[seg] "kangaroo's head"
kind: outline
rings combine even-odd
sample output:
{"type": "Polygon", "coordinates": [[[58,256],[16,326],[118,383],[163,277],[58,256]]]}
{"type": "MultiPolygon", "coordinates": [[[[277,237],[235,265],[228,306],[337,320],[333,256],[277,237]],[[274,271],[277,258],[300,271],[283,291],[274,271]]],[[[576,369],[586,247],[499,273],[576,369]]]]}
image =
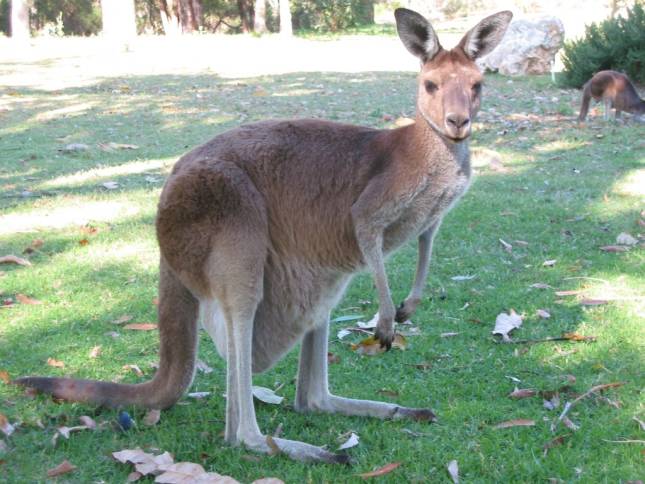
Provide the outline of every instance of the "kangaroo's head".
{"type": "Polygon", "coordinates": [[[482,75],[475,61],[493,50],[502,39],[512,17],[511,11],[503,11],[485,18],[467,33],[456,47],[450,50],[443,49],[431,24],[421,15],[408,9],[400,8],[395,11],[398,34],[406,48],[421,60],[421,70],[418,81],[417,109],[430,126],[441,135],[453,141],[465,140],[471,134],[471,122],[479,108],[482,88],[482,75]]]}

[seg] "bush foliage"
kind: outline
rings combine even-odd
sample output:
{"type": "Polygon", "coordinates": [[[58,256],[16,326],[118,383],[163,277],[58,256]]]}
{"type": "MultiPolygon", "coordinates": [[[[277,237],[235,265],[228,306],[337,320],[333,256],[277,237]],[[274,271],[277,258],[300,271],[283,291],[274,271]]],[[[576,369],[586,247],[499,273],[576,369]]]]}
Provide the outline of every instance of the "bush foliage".
{"type": "Polygon", "coordinates": [[[635,82],[645,82],[645,11],[643,1],[637,1],[633,7],[628,9],[625,17],[610,18],[598,24],[592,24],[586,28],[585,37],[565,44],[563,57],[564,71],[564,83],[569,86],[580,87],[598,71],[610,69],[624,72],[635,82]]]}

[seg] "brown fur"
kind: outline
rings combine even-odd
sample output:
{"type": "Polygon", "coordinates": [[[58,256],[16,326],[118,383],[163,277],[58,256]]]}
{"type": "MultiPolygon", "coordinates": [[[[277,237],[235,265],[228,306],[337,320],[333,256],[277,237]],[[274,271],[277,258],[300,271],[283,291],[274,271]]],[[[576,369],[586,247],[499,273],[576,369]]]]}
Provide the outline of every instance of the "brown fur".
{"type": "Polygon", "coordinates": [[[596,101],[604,100],[605,104],[605,118],[609,115],[608,111],[610,107],[615,109],[615,117],[619,118],[622,110],[637,115],[645,114],[645,100],[641,99],[633,85],[625,74],[619,72],[608,70],[597,72],[583,87],[583,97],[578,121],[581,122],[585,120],[589,109],[590,101],[592,98],[596,101]]]}
{"type": "MultiPolygon", "coordinates": [[[[447,210],[466,191],[471,173],[467,140],[473,118],[479,108],[481,75],[473,60],[491,50],[501,38],[511,17],[508,11],[483,19],[452,51],[443,51],[429,23],[416,13],[403,9],[396,10],[398,31],[406,47],[423,61],[418,83],[416,123],[395,130],[379,130],[317,120],[267,121],[246,125],[221,134],[179,159],[167,181],[160,199],[156,224],[161,257],[159,322],[161,351],[159,370],[151,382],[133,385],[28,376],[17,381],[63,398],[112,405],[136,404],[161,409],[172,405],[190,384],[194,370],[198,311],[220,354],[227,360],[227,393],[226,440],[233,444],[241,442],[260,453],[272,451],[257,426],[251,394],[251,373],[269,369],[288,350],[302,340],[295,408],[300,411],[324,411],[389,418],[435,419],[432,410],[407,408],[393,404],[343,398],[329,394],[327,380],[327,346],[328,316],[355,272],[368,268],[374,273],[380,307],[376,335],[388,348],[393,338],[393,321],[408,318],[420,302],[434,236],[447,210]],[[393,307],[382,258],[416,235],[419,239],[419,261],[413,289],[397,311],[393,307]]],[[[344,463],[347,458],[301,442],[275,438],[275,443],[285,453],[296,459],[344,463]]]]}

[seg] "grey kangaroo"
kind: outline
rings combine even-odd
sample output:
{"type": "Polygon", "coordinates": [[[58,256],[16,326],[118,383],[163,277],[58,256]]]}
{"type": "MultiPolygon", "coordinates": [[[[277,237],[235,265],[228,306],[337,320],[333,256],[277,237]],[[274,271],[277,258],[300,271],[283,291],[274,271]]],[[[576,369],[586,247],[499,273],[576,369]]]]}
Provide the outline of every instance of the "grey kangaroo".
{"type": "Polygon", "coordinates": [[[328,387],[327,351],[330,310],[338,303],[354,273],[368,268],[373,274],[379,298],[379,318],[375,332],[382,345],[390,347],[394,334],[393,323],[408,319],[420,302],[434,237],[445,213],[467,189],[471,172],[468,143],[472,122],[481,102],[482,76],[474,61],[492,50],[502,38],[513,15],[506,10],[483,19],[451,50],[443,49],[429,21],[407,8],[395,10],[398,33],[405,47],[422,62],[418,78],[416,123],[393,130],[380,130],[318,120],[276,120],[248,124],[221,134],[180,158],[169,176],[159,202],[156,226],[161,255],[159,299],[160,364],[154,379],[140,384],[123,384],[63,378],[25,377],[16,382],[66,399],[115,406],[131,404],[160,409],[171,407],[191,384],[195,367],[199,317],[227,364],[226,442],[266,454],[276,447],[295,460],[347,463],[348,457],[306,443],[278,438],[267,440],[257,425],[252,394],[252,374],[270,369],[291,347],[301,342],[295,408],[299,412],[329,412],[383,418],[435,421],[431,409],[402,407],[396,404],[345,398],[331,394],[328,387]],[[418,237],[418,265],[410,293],[397,310],[392,302],[383,258],[413,237],[418,237]]]}
{"type": "Polygon", "coordinates": [[[591,98],[597,101],[602,99],[604,103],[604,119],[608,121],[611,108],[615,108],[615,117],[620,119],[621,111],[629,112],[635,115],[641,115],[645,114],[645,100],[641,99],[633,85],[625,74],[619,72],[608,70],[597,72],[583,87],[583,97],[578,121],[581,122],[585,120],[588,112],[591,98]]]}

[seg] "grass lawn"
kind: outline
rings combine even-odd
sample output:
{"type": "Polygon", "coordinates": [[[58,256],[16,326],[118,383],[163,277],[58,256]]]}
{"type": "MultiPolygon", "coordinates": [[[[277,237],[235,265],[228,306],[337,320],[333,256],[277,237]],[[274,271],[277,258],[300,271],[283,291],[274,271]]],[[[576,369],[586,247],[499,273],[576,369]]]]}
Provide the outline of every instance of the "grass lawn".
{"type": "MultiPolygon", "coordinates": [[[[204,332],[198,356],[214,370],[197,373],[191,392],[212,392],[207,399],[184,398],[153,427],[142,425],[143,410],[127,409],[139,425],[126,432],[115,430],[117,411],[29,396],[0,381],[0,411],[17,429],[10,437],[0,436],[0,482],[45,482],[48,470],[67,459],[78,469],[57,479],[63,482],[124,482],[132,468],[112,460],[111,452],[138,447],[172,452],[176,461],[190,461],[245,482],[271,475],[289,482],[359,482],[357,475],[397,461],[402,464],[380,482],[449,482],[446,464],[456,459],[463,482],[543,482],[551,477],[566,482],[622,482],[644,478],[643,431],[636,419],[645,420],[643,395],[645,287],[642,247],[615,253],[598,249],[614,243],[619,233],[642,234],[645,148],[643,125],[604,123],[599,115],[580,128],[574,123],[580,92],[556,88],[546,77],[512,79],[489,75],[471,147],[494,150],[500,159],[487,166],[478,155],[473,186],[444,222],[436,241],[426,296],[412,321],[420,334],[407,337],[408,349],[362,357],[349,347],[361,337],[336,338],[336,332],[352,322],[333,323],[330,350],[340,360],[330,365],[331,390],[343,396],[391,401],[410,406],[431,406],[441,420],[437,425],[328,415],[302,415],[292,411],[297,354],[294,350],[273,370],[254,378],[254,384],[278,389],[286,400],[279,406],[255,402],[261,430],[271,434],[281,425],[283,436],[337,449],[348,431],[360,435],[360,444],[348,451],[357,462],[351,467],[301,464],[280,456],[260,456],[223,444],[225,367],[204,332]],[[512,308],[525,315],[523,326],[513,333],[515,339],[542,338],[572,332],[596,338],[594,342],[557,341],[535,344],[499,344],[491,334],[497,314],[512,308]],[[595,385],[616,382],[625,384],[580,400],[568,415],[580,429],[549,428],[565,405],[595,385]],[[84,414],[106,424],[95,431],[80,431],[51,444],[57,427],[77,425],[84,414]],[[507,397],[516,388],[560,393],[556,410],[545,409],[543,394],[517,400],[507,397]],[[512,419],[532,419],[535,425],[496,429],[495,424],[512,419]],[[548,310],[550,319],[537,318],[537,309],[548,310]],[[555,295],[564,290],[582,291],[576,295],[555,295]],[[600,305],[584,305],[585,299],[602,300],[600,305]],[[642,444],[609,442],[635,439],[642,444]],[[499,238],[513,246],[506,251],[499,238]],[[531,288],[537,282],[551,287],[531,288]]],[[[413,114],[415,73],[398,71],[348,73],[310,72],[239,78],[203,72],[103,77],[76,84],[72,71],[55,89],[43,89],[36,80],[16,85],[0,80],[0,256],[12,254],[27,258],[32,266],[0,265],[0,367],[13,378],[27,374],[62,375],[130,382],[144,381],[154,373],[158,342],[156,331],[129,331],[114,322],[127,315],[132,323],[155,322],[158,264],[154,227],[156,204],[165,177],[179,155],[222,131],[244,122],[275,117],[320,117],[383,128],[391,127],[395,118],[413,114]],[[42,303],[23,305],[19,293],[42,303]],[[124,365],[138,365],[143,376],[124,365]],[[131,150],[108,143],[135,145],[131,150]],[[101,354],[89,357],[97,345],[101,354]]],[[[370,275],[357,276],[333,316],[361,314],[370,319],[378,304],[370,275]]],[[[417,244],[413,241],[388,261],[390,283],[397,305],[408,292],[414,273],[417,244]]],[[[2,74],[35,66],[1,63],[2,74]]]]}

